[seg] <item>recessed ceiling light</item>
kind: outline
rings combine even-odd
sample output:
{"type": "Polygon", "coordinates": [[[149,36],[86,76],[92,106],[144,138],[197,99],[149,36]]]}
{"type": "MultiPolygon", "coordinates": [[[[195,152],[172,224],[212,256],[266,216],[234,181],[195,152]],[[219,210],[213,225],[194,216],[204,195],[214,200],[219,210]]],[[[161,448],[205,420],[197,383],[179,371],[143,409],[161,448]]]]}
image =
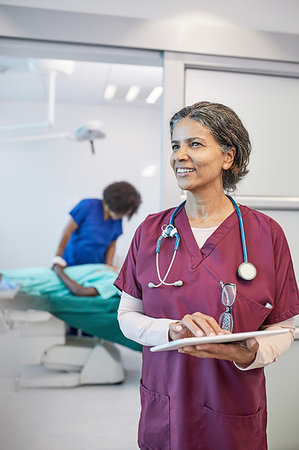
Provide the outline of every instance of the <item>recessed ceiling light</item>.
{"type": "Polygon", "coordinates": [[[104,98],[107,100],[113,99],[116,93],[117,89],[118,88],[114,85],[107,85],[104,92],[104,98]]]}
{"type": "Polygon", "coordinates": [[[156,103],[156,102],[160,97],[163,91],[163,89],[160,85],[159,87],[155,87],[151,92],[146,99],[146,103],[152,104],[156,103]]]}
{"type": "Polygon", "coordinates": [[[126,98],[126,101],[134,101],[137,97],[138,96],[140,91],[140,87],[136,85],[135,86],[131,86],[128,91],[125,98],[126,98]]]}

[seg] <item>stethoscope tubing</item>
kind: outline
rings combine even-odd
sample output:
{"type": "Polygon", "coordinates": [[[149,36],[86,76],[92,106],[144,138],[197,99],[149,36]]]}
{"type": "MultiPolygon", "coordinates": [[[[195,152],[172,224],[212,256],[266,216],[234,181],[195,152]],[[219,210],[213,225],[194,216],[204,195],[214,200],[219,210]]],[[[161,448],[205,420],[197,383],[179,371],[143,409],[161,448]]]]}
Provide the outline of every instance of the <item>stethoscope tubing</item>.
{"type": "MultiPolygon", "coordinates": [[[[241,238],[243,253],[243,262],[248,262],[248,256],[244,226],[243,219],[238,205],[234,199],[231,196],[227,195],[227,196],[232,203],[234,207],[237,214],[239,223],[241,238]]],[[[170,226],[171,224],[174,228],[174,220],[177,214],[180,210],[185,205],[186,201],[185,199],[176,209],[175,209],[171,216],[169,223],[170,226]]],[[[161,243],[163,236],[161,235],[158,241],[159,243],[159,250],[160,252],[161,243]]],[[[177,242],[176,243],[176,247],[178,247],[177,242]]],[[[178,238],[180,239],[180,237],[178,234],[178,238]]],[[[158,248],[158,244],[157,242],[157,246],[158,248]]],[[[174,249],[177,250],[177,248],[174,249]]]]}
{"type": "MultiPolygon", "coordinates": [[[[160,283],[156,285],[152,282],[148,283],[148,287],[153,288],[160,287],[161,285],[170,286],[182,286],[184,282],[180,280],[170,283],[166,283],[166,279],[168,276],[174,261],[174,259],[177,253],[180,242],[180,236],[174,225],[174,220],[179,211],[182,209],[186,202],[186,199],[176,208],[172,214],[168,225],[163,225],[162,229],[162,233],[158,239],[156,247],[156,269],[158,277],[160,283]],[[159,265],[159,255],[161,248],[161,243],[163,239],[168,237],[175,237],[176,239],[173,256],[165,275],[162,279],[160,272],[159,265]]],[[[248,262],[248,256],[243,219],[239,207],[235,201],[231,196],[227,195],[227,196],[234,206],[238,218],[243,252],[243,260],[238,269],[238,275],[245,280],[251,280],[255,278],[256,274],[256,269],[254,265],[248,262]]]]}
{"type": "Polygon", "coordinates": [[[247,263],[248,261],[248,257],[246,241],[244,227],[243,219],[240,211],[239,207],[235,201],[231,196],[227,195],[227,196],[230,200],[234,206],[238,217],[240,230],[241,235],[241,239],[243,251],[243,262],[247,263]]]}

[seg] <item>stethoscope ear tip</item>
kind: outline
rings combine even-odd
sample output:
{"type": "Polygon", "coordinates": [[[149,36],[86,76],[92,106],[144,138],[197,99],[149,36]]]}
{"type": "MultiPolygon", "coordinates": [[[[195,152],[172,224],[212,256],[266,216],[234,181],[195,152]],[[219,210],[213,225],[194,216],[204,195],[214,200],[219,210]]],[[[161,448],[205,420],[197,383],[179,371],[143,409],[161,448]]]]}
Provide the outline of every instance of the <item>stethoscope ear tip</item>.
{"type": "Polygon", "coordinates": [[[244,262],[240,264],[238,268],[238,276],[244,280],[249,281],[253,280],[256,276],[257,274],[257,270],[255,266],[252,263],[248,262],[244,262]]]}

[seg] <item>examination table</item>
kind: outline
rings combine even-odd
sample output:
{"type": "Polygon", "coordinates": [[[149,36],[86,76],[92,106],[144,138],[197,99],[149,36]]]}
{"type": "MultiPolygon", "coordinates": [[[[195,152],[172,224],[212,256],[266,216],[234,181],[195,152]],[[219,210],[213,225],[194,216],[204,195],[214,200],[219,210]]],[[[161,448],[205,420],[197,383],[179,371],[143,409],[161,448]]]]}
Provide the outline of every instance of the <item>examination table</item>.
{"type": "Polygon", "coordinates": [[[126,338],[120,330],[117,319],[117,310],[120,299],[119,295],[114,295],[105,300],[99,297],[77,297],[72,295],[61,297],[56,297],[52,295],[35,295],[19,292],[11,299],[0,298],[0,308],[8,325],[19,333],[19,356],[21,370],[20,385],[24,387],[69,387],[84,384],[112,384],[124,381],[125,375],[119,349],[113,343],[121,344],[134,350],[141,351],[142,347],[138,344],[126,338]],[[91,336],[70,336],[66,335],[67,325],[83,331],[91,336]]]}

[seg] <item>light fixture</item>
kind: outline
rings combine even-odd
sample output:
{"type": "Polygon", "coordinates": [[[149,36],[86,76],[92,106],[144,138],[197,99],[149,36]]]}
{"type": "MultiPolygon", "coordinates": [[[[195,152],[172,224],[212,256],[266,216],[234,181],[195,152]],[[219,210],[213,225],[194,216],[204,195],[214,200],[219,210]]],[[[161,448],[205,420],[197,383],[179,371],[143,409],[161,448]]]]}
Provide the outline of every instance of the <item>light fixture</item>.
{"type": "Polygon", "coordinates": [[[97,120],[91,120],[78,128],[72,135],[70,132],[64,132],[48,134],[44,134],[29,136],[24,136],[16,137],[5,139],[0,139],[0,143],[4,143],[5,144],[9,143],[28,142],[50,140],[61,138],[65,138],[70,140],[81,141],[89,141],[91,145],[91,150],[93,154],[95,153],[94,144],[94,140],[98,139],[102,139],[106,137],[106,127],[104,123],[97,120]]]}
{"type": "Polygon", "coordinates": [[[148,166],[142,170],[141,175],[142,177],[149,178],[153,177],[156,173],[157,169],[156,165],[150,165],[148,166]]]}
{"type": "Polygon", "coordinates": [[[163,89],[160,85],[159,87],[155,87],[150,93],[146,99],[146,103],[151,104],[153,104],[157,102],[157,101],[160,97],[163,91],[163,89]]]}
{"type": "Polygon", "coordinates": [[[80,141],[84,141],[88,140],[90,142],[91,146],[91,150],[93,154],[95,153],[94,144],[94,140],[97,139],[101,139],[106,137],[106,129],[105,124],[101,122],[96,120],[92,120],[80,127],[75,131],[74,136],[75,140],[80,141]]]}
{"type": "Polygon", "coordinates": [[[138,96],[140,91],[140,87],[136,85],[132,86],[131,86],[128,91],[125,98],[127,102],[128,101],[134,101],[137,97],[138,96]]]}
{"type": "Polygon", "coordinates": [[[116,94],[117,88],[115,85],[110,85],[112,84],[108,85],[107,85],[104,92],[104,97],[106,100],[110,100],[114,98],[115,94],[116,94]]]}
{"type": "Polygon", "coordinates": [[[65,60],[37,59],[28,59],[28,68],[42,77],[46,76],[48,80],[47,116],[45,120],[38,122],[33,122],[4,126],[0,126],[0,133],[9,131],[24,130],[34,128],[54,127],[55,118],[55,102],[56,80],[57,75],[65,75],[69,76],[73,73],[75,64],[74,61],[65,60]]]}

